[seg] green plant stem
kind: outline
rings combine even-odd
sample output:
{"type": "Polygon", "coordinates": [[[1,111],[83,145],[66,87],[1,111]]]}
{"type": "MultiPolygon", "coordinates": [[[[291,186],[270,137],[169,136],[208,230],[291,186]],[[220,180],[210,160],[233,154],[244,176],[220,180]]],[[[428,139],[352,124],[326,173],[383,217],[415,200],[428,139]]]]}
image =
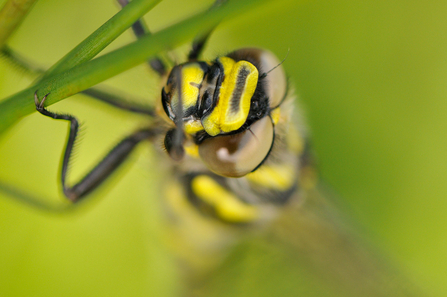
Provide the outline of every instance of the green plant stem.
{"type": "Polygon", "coordinates": [[[34,4],[38,0],[8,0],[5,4],[0,11],[0,49],[5,44],[7,40],[15,30],[21,23],[34,4]]]}
{"type": "Polygon", "coordinates": [[[90,60],[96,56],[103,49],[119,36],[134,23],[161,1],[162,0],[133,0],[121,10],[73,49],[47,71],[42,78],[43,79],[47,78],[55,74],[60,73],[82,63],[90,60]]]}
{"type": "Polygon", "coordinates": [[[36,91],[40,99],[46,94],[50,93],[45,104],[48,106],[77,93],[144,62],[149,58],[167,48],[172,48],[188,41],[198,34],[205,32],[227,17],[239,14],[270,0],[248,0],[246,1],[235,1],[229,2],[216,9],[197,15],[152,35],[143,37],[137,41],[121,48],[90,61],[81,64],[56,76],[49,77],[26,89],[9,97],[0,103],[0,134],[22,117],[35,111],[33,95],[36,91]]]}

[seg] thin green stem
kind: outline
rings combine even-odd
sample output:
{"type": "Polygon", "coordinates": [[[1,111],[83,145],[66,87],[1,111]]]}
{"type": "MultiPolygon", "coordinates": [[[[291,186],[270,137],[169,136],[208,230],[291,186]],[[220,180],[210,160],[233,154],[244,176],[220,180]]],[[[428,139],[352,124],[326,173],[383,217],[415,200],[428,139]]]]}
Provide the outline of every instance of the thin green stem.
{"type": "Polygon", "coordinates": [[[21,23],[34,4],[38,0],[8,0],[5,4],[0,11],[0,47],[1,49],[7,40],[15,30],[21,23]]]}
{"type": "Polygon", "coordinates": [[[62,72],[82,63],[90,60],[96,56],[103,49],[119,36],[134,23],[161,1],[162,0],[133,0],[121,10],[83,41],[49,69],[44,75],[42,79],[48,78],[52,75],[62,72]]]}
{"type": "Polygon", "coordinates": [[[33,96],[34,92],[38,91],[38,97],[41,98],[46,94],[50,93],[46,101],[47,106],[77,93],[144,62],[151,57],[165,49],[175,47],[190,40],[199,33],[205,32],[226,18],[234,16],[270,0],[248,0],[229,2],[214,10],[199,14],[152,35],[143,37],[139,40],[126,46],[97,58],[91,61],[83,63],[58,75],[47,78],[28,88],[6,99],[0,103],[0,134],[22,117],[35,111],[33,96]]]}
{"type": "MultiPolygon", "coordinates": [[[[136,99],[135,97],[121,92],[110,87],[105,88],[98,85],[83,91],[81,93],[121,109],[151,116],[154,116],[153,108],[139,103],[144,101],[143,98],[136,99]]],[[[5,45],[0,51],[0,58],[4,58],[5,61],[9,63],[14,67],[26,74],[34,77],[42,75],[45,71],[45,70],[37,66],[32,62],[26,59],[9,47],[5,45]]]]}

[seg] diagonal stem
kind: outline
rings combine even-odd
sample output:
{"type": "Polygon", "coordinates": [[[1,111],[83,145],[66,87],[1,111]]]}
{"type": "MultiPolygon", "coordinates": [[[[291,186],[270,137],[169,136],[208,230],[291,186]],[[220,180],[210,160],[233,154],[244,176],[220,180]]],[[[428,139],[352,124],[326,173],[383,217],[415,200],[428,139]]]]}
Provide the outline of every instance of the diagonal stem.
{"type": "Polygon", "coordinates": [[[90,61],[81,64],[58,75],[49,77],[26,89],[7,98],[0,103],[0,134],[22,117],[35,111],[33,99],[34,93],[38,90],[38,96],[42,97],[46,94],[51,93],[46,102],[47,106],[55,103],[63,99],[93,86],[105,80],[140,64],[167,48],[172,48],[188,41],[198,34],[205,32],[226,18],[233,17],[238,14],[253,8],[270,0],[248,0],[229,2],[216,9],[201,13],[150,36],[145,36],[135,42],[90,61]]]}

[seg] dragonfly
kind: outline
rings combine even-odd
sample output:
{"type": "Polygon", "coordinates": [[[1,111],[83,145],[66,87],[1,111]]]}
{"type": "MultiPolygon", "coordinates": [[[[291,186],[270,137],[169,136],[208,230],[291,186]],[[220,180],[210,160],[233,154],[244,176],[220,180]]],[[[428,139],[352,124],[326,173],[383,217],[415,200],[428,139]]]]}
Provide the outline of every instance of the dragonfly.
{"type": "MultiPolygon", "coordinates": [[[[356,248],[356,240],[334,216],[327,202],[319,192],[314,159],[312,153],[309,134],[299,108],[295,108],[296,100],[292,85],[283,67],[288,59],[281,60],[268,50],[256,48],[237,49],[212,60],[201,60],[201,54],[212,31],[194,40],[186,61],[168,69],[162,58],[155,58],[147,62],[163,83],[156,107],[147,107],[118,100],[108,93],[97,89],[86,90],[85,94],[124,110],[146,116],[151,120],[149,125],[134,132],[118,142],[92,170],[73,185],[67,182],[72,152],[78,136],[79,122],[75,115],[63,114],[45,107],[47,95],[41,98],[35,93],[33,99],[38,113],[58,121],[71,123],[68,138],[63,154],[59,179],[65,197],[74,204],[85,200],[115,173],[139,144],[146,141],[152,142],[171,173],[169,187],[165,192],[165,199],[171,216],[176,218],[171,227],[177,237],[175,246],[183,248],[189,246],[190,252],[178,251],[189,266],[197,266],[196,271],[202,271],[202,276],[225,259],[222,247],[236,245],[245,235],[263,230],[282,240],[299,258],[322,271],[327,267],[334,267],[331,273],[340,275],[336,279],[351,285],[353,294],[373,290],[368,283],[371,278],[375,279],[374,286],[384,283],[381,266],[374,263],[369,252],[356,248]],[[311,257],[315,252],[319,256],[311,257]]],[[[137,38],[149,33],[141,19],[131,27],[137,38]]],[[[3,54],[15,63],[23,64],[18,57],[4,48],[3,54]]],[[[389,287],[377,289],[377,295],[389,287]]],[[[214,5],[223,5],[220,1],[214,5]]]]}

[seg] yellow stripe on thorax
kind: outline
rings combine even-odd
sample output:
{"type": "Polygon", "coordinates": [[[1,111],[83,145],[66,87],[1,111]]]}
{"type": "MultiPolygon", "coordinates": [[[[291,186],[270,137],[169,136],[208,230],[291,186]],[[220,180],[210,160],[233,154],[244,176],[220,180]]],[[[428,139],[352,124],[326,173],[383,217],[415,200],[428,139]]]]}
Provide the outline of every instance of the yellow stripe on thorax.
{"type": "Polygon", "coordinates": [[[217,215],[223,220],[236,223],[250,222],[256,219],[258,215],[257,210],[254,206],[248,205],[242,202],[233,194],[222,187],[212,178],[206,175],[199,175],[193,179],[191,186],[193,191],[197,197],[215,208],[217,215]]]}
{"type": "Polygon", "coordinates": [[[249,113],[251,103],[251,99],[255,91],[258,80],[258,70],[254,65],[246,61],[242,61],[236,62],[232,59],[227,57],[221,57],[218,61],[222,64],[224,71],[224,79],[220,88],[220,92],[218,102],[214,109],[202,122],[204,128],[209,135],[214,136],[222,132],[230,132],[239,129],[245,122],[249,113]],[[239,85],[243,82],[243,86],[239,85]]]}
{"type": "Polygon", "coordinates": [[[246,175],[246,177],[249,181],[258,185],[269,189],[281,191],[285,191],[289,189],[293,186],[296,179],[295,171],[292,165],[286,164],[274,164],[272,165],[264,165],[257,169],[257,170],[246,175]]]}
{"type": "Polygon", "coordinates": [[[194,143],[188,143],[188,144],[184,146],[185,152],[190,156],[196,158],[200,158],[199,154],[198,145],[197,145],[194,143]]]}

